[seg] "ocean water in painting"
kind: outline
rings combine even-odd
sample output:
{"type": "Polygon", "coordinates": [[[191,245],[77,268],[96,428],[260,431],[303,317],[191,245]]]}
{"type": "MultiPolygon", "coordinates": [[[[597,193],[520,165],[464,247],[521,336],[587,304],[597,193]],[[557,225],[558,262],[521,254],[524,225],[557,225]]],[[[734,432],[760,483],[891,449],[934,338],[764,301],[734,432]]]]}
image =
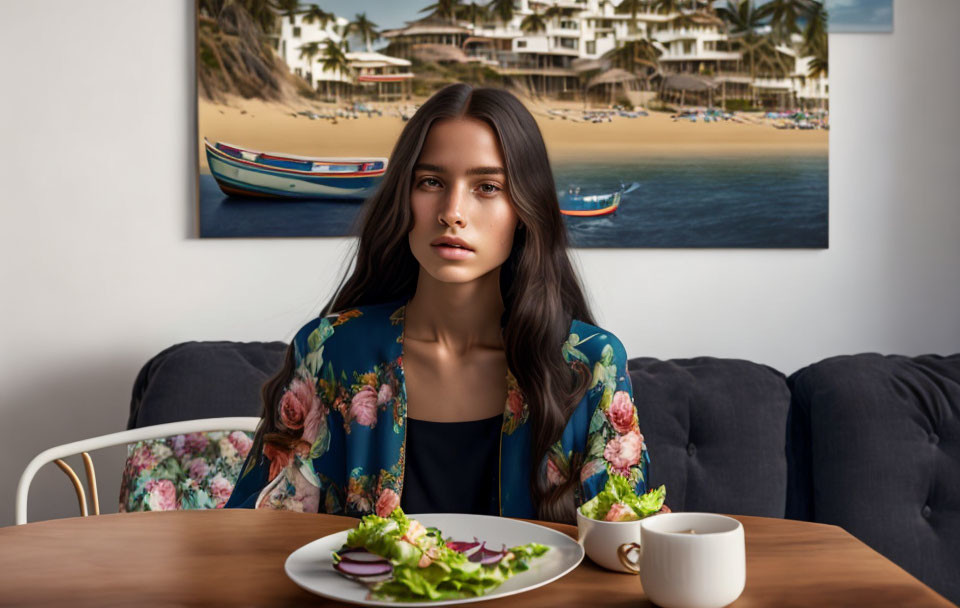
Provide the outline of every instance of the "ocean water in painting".
{"type": "MultiPolygon", "coordinates": [[[[555,163],[553,169],[558,191],[576,185],[582,193],[605,193],[614,191],[621,184],[639,183],[639,187],[624,195],[616,214],[599,217],[564,217],[574,247],[660,247],[825,248],[828,244],[828,156],[806,154],[774,156],[677,156],[596,162],[555,163]]],[[[293,237],[338,236],[349,234],[363,202],[254,200],[225,196],[211,175],[200,174],[200,231],[202,237],[293,237]]]]}

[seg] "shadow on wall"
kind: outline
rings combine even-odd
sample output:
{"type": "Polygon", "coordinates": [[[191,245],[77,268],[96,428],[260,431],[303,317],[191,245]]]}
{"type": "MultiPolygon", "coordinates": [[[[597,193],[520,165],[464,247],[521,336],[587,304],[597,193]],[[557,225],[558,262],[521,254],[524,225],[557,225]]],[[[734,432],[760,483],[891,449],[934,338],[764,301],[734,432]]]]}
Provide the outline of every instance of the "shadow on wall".
{"type": "MultiPolygon", "coordinates": [[[[31,373],[9,384],[4,399],[4,419],[0,429],[0,484],[5,498],[0,504],[0,526],[13,525],[15,520],[15,494],[20,477],[30,460],[44,450],[54,446],[108,433],[125,430],[132,386],[138,370],[142,366],[141,355],[114,355],[91,356],[81,361],[72,358],[69,362],[49,361],[44,368],[34,368],[31,373]]],[[[28,503],[28,521],[80,516],[76,495],[68,478],[54,463],[42,468],[31,484],[28,503]]],[[[91,452],[96,469],[101,513],[115,513],[118,509],[119,491],[126,448],[119,446],[91,452]]],[[[86,483],[81,457],[67,459],[82,481],[86,483]]],[[[88,504],[92,513],[92,502],[88,495],[88,504]]]]}
{"type": "Polygon", "coordinates": [[[185,74],[189,75],[187,82],[185,103],[187,108],[186,114],[190,119],[185,127],[185,136],[188,143],[185,147],[187,153],[183,155],[183,159],[186,163],[187,169],[186,195],[183,202],[187,205],[186,216],[186,239],[194,239],[199,237],[199,153],[197,144],[199,127],[197,107],[198,101],[196,76],[196,36],[193,35],[196,17],[192,2],[182,4],[184,11],[185,26],[183,31],[191,33],[187,38],[186,51],[184,59],[185,74]]]}

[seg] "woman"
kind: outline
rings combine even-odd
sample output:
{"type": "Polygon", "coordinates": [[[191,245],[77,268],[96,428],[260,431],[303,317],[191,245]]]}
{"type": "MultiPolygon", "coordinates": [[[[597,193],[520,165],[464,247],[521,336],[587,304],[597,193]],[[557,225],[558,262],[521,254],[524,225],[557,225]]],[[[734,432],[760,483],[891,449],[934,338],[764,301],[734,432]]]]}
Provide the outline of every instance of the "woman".
{"type": "Polygon", "coordinates": [[[407,512],[449,511],[575,522],[575,508],[601,491],[608,475],[626,475],[640,493],[646,491],[649,459],[638,424],[623,346],[615,336],[596,327],[567,254],[567,241],[545,145],[534,118],[515,97],[504,90],[456,84],[440,90],[421,107],[402,130],[379,190],[366,202],[354,268],[317,319],[308,322],[294,337],[281,372],[264,386],[264,416],[243,472],[226,507],[280,508],[358,516],[373,512],[384,516],[400,505],[407,512]]]}

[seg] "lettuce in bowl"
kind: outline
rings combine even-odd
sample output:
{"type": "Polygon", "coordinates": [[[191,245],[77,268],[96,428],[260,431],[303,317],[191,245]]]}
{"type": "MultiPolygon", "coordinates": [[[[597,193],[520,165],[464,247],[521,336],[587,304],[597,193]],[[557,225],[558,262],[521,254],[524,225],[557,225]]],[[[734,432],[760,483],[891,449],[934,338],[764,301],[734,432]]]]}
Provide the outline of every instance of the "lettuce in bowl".
{"type": "Polygon", "coordinates": [[[610,474],[603,490],[590,500],[581,505],[579,509],[582,515],[590,519],[612,521],[629,521],[641,519],[665,509],[664,503],[666,490],[664,485],[638,496],[635,492],[628,479],[620,475],[610,474]]]}

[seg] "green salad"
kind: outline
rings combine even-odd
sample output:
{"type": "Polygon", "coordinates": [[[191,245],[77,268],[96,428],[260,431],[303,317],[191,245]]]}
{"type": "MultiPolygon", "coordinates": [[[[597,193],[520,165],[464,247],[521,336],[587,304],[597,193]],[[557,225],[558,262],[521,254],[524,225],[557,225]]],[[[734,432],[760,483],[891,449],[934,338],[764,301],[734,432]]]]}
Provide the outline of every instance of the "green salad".
{"type": "Polygon", "coordinates": [[[550,547],[535,543],[492,549],[476,538],[471,541],[444,540],[440,529],[424,527],[419,521],[408,518],[398,506],[387,518],[372,514],[364,516],[356,528],[349,531],[345,546],[333,553],[334,568],[341,574],[368,586],[374,598],[401,601],[454,599],[481,595],[498,586],[516,573],[529,569],[531,561],[547,552],[550,547]]]}
{"type": "Polygon", "coordinates": [[[627,478],[619,475],[610,475],[603,490],[580,507],[580,512],[586,517],[597,520],[610,521],[628,521],[641,519],[663,510],[666,490],[664,485],[638,496],[631,485],[627,478]]]}

